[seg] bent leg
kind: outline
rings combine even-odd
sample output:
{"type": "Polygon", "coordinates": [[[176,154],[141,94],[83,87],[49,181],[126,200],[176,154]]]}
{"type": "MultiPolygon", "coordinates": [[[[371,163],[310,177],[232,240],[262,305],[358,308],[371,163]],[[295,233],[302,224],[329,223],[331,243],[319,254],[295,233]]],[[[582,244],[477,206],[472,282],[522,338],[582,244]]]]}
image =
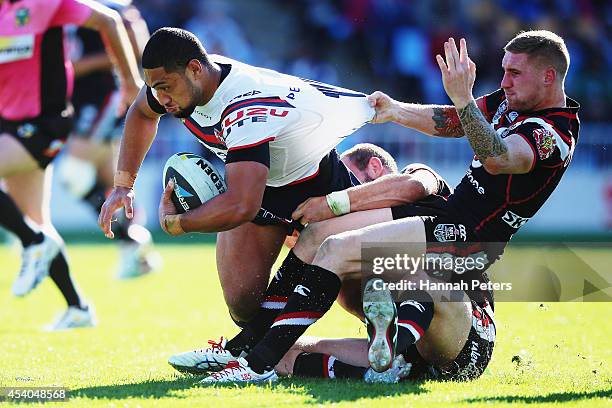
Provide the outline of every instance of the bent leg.
{"type": "Polygon", "coordinates": [[[411,244],[406,252],[408,256],[421,256],[425,251],[425,229],[423,221],[417,217],[411,217],[381,223],[350,231],[330,236],[322,243],[313,260],[313,264],[333,272],[343,279],[361,279],[362,264],[365,268],[372,263],[373,259],[362,258],[362,244],[383,243],[411,244]]]}
{"type": "Polygon", "coordinates": [[[369,365],[367,358],[367,343],[366,339],[345,338],[341,339],[336,339],[320,338],[308,336],[303,336],[296,342],[277,365],[275,369],[280,375],[288,375],[293,374],[294,363],[298,355],[302,353],[320,353],[330,355],[347,364],[353,365],[357,367],[368,367],[369,365]]]}
{"type": "Polygon", "coordinates": [[[312,263],[317,251],[324,240],[329,236],[343,232],[357,229],[376,224],[393,220],[391,209],[380,209],[356,212],[319,222],[310,224],[302,231],[293,249],[295,254],[306,263],[312,263]]]}
{"type": "Polygon", "coordinates": [[[216,255],[218,272],[225,300],[233,320],[247,322],[256,314],[263,299],[263,295],[267,287],[271,269],[278,256],[286,235],[285,229],[280,226],[261,226],[250,222],[228,231],[219,233],[217,237],[216,255]]]}
{"type": "Polygon", "coordinates": [[[472,318],[471,302],[436,302],[434,310],[434,316],[428,329],[416,344],[417,349],[422,357],[428,362],[437,366],[442,366],[451,362],[456,358],[466,343],[471,326],[472,318]]]}

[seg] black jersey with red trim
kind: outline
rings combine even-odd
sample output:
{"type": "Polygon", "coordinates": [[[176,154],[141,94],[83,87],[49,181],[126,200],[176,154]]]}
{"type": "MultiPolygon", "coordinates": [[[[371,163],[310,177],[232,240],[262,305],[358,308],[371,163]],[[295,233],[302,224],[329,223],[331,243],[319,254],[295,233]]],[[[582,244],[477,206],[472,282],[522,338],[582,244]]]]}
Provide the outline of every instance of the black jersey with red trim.
{"type": "Polygon", "coordinates": [[[511,134],[521,135],[531,147],[534,155],[532,169],[526,174],[507,174],[493,175],[487,172],[475,155],[469,169],[447,202],[449,211],[460,214],[464,223],[474,231],[481,241],[490,242],[507,242],[543,205],[555,189],[570,163],[579,135],[578,103],[570,98],[566,99],[566,107],[545,109],[531,112],[518,112],[509,110],[503,89],[484,96],[485,116],[493,126],[498,135],[504,138],[511,134]]]}

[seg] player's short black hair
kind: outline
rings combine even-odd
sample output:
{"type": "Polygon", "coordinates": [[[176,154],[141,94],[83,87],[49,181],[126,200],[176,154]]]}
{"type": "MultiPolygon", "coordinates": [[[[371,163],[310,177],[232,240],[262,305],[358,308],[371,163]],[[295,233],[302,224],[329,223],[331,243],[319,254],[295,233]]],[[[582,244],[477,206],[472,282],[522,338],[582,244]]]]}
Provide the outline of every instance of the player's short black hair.
{"type": "Polygon", "coordinates": [[[550,31],[544,30],[534,30],[532,31],[524,31],[519,33],[505,45],[504,51],[515,53],[524,53],[545,63],[552,65],[559,75],[561,80],[564,80],[568,70],[570,62],[570,56],[564,41],[562,37],[550,31]]]}
{"type": "Polygon", "coordinates": [[[341,158],[347,157],[359,170],[365,170],[371,158],[376,157],[380,159],[384,167],[393,173],[398,173],[398,167],[393,157],[385,150],[381,147],[370,143],[359,143],[348,150],[342,153],[341,158]]]}
{"type": "Polygon", "coordinates": [[[183,72],[190,60],[197,59],[205,65],[209,65],[207,54],[202,44],[194,34],[186,30],[172,27],[163,27],[154,32],[149,39],[144,49],[142,57],[142,67],[145,69],[152,69],[162,67],[168,72],[183,72]]]}

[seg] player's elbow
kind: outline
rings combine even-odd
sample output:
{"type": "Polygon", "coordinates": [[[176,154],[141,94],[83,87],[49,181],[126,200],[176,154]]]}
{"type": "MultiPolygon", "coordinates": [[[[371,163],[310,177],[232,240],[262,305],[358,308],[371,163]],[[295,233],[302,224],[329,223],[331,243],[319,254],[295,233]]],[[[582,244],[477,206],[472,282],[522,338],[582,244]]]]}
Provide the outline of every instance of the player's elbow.
{"type": "Polygon", "coordinates": [[[256,216],[261,206],[250,200],[239,200],[235,201],[231,207],[231,213],[233,214],[234,222],[235,223],[240,225],[253,220],[256,216]]]}
{"type": "Polygon", "coordinates": [[[103,8],[96,8],[92,15],[93,19],[91,22],[92,27],[98,31],[103,34],[107,34],[115,30],[117,26],[123,24],[120,14],[116,11],[109,8],[105,7],[103,8]]]}
{"type": "Polygon", "coordinates": [[[488,173],[492,175],[496,175],[503,174],[505,169],[505,165],[504,167],[503,164],[496,160],[491,159],[487,159],[483,164],[483,166],[488,173]]]}
{"type": "Polygon", "coordinates": [[[406,202],[412,202],[417,201],[424,198],[429,195],[429,193],[423,183],[418,180],[414,179],[410,179],[405,183],[398,190],[401,195],[401,199],[406,202]]]}

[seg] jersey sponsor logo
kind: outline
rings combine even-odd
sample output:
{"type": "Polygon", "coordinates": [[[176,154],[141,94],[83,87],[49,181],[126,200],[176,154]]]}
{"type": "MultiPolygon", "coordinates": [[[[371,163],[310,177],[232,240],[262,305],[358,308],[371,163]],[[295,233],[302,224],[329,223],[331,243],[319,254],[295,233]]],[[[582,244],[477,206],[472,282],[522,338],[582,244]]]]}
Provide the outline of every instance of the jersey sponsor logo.
{"type": "Polygon", "coordinates": [[[236,96],[231,99],[229,103],[231,103],[237,99],[238,99],[249,96],[253,96],[261,93],[261,91],[256,90],[252,90],[252,91],[236,96]]]}
{"type": "Polygon", "coordinates": [[[221,136],[224,134],[224,139],[231,134],[233,127],[241,127],[246,123],[266,123],[269,117],[275,117],[284,118],[289,114],[289,110],[284,109],[261,107],[251,107],[233,112],[226,117],[222,124],[221,136]]]}
{"type": "Polygon", "coordinates": [[[482,164],[477,157],[478,156],[474,156],[473,160],[471,165],[474,169],[482,167],[482,164]]]}
{"type": "Polygon", "coordinates": [[[15,23],[17,27],[22,27],[29,23],[30,19],[30,10],[27,8],[21,8],[17,10],[16,9],[15,18],[15,23]]]}
{"type": "Polygon", "coordinates": [[[535,140],[538,153],[540,159],[544,160],[550,157],[553,153],[557,144],[555,139],[552,133],[548,130],[539,128],[533,131],[533,135],[535,140]]]}
{"type": "Polygon", "coordinates": [[[466,176],[467,178],[474,187],[479,194],[484,195],[485,193],[485,189],[480,184],[478,180],[473,176],[471,168],[467,170],[466,176]]]}
{"type": "Polygon", "coordinates": [[[37,126],[31,123],[24,123],[24,124],[18,127],[17,129],[17,133],[19,137],[24,138],[28,138],[32,137],[36,133],[38,129],[37,126]]]}
{"type": "Polygon", "coordinates": [[[458,240],[465,242],[467,238],[465,225],[461,224],[438,224],[434,230],[434,235],[436,239],[440,242],[455,242],[458,240]]]}
{"type": "Polygon", "coordinates": [[[34,34],[25,34],[27,35],[9,36],[0,36],[0,63],[6,63],[30,58],[33,56],[34,48],[34,34]]]}
{"type": "Polygon", "coordinates": [[[506,110],[508,105],[508,101],[504,100],[499,106],[493,118],[492,123],[494,125],[498,124],[499,120],[503,115],[506,110]]]}
{"type": "Polygon", "coordinates": [[[528,218],[522,217],[513,212],[508,210],[502,217],[502,220],[508,224],[511,227],[518,230],[521,227],[531,218],[528,218]]]}
{"type": "Polygon", "coordinates": [[[297,293],[303,296],[308,297],[310,293],[310,289],[302,285],[298,284],[295,288],[293,293],[297,293]]]}
{"type": "Polygon", "coordinates": [[[510,111],[512,112],[508,113],[508,118],[510,122],[513,122],[519,116],[518,112],[514,111],[510,111]]]}

